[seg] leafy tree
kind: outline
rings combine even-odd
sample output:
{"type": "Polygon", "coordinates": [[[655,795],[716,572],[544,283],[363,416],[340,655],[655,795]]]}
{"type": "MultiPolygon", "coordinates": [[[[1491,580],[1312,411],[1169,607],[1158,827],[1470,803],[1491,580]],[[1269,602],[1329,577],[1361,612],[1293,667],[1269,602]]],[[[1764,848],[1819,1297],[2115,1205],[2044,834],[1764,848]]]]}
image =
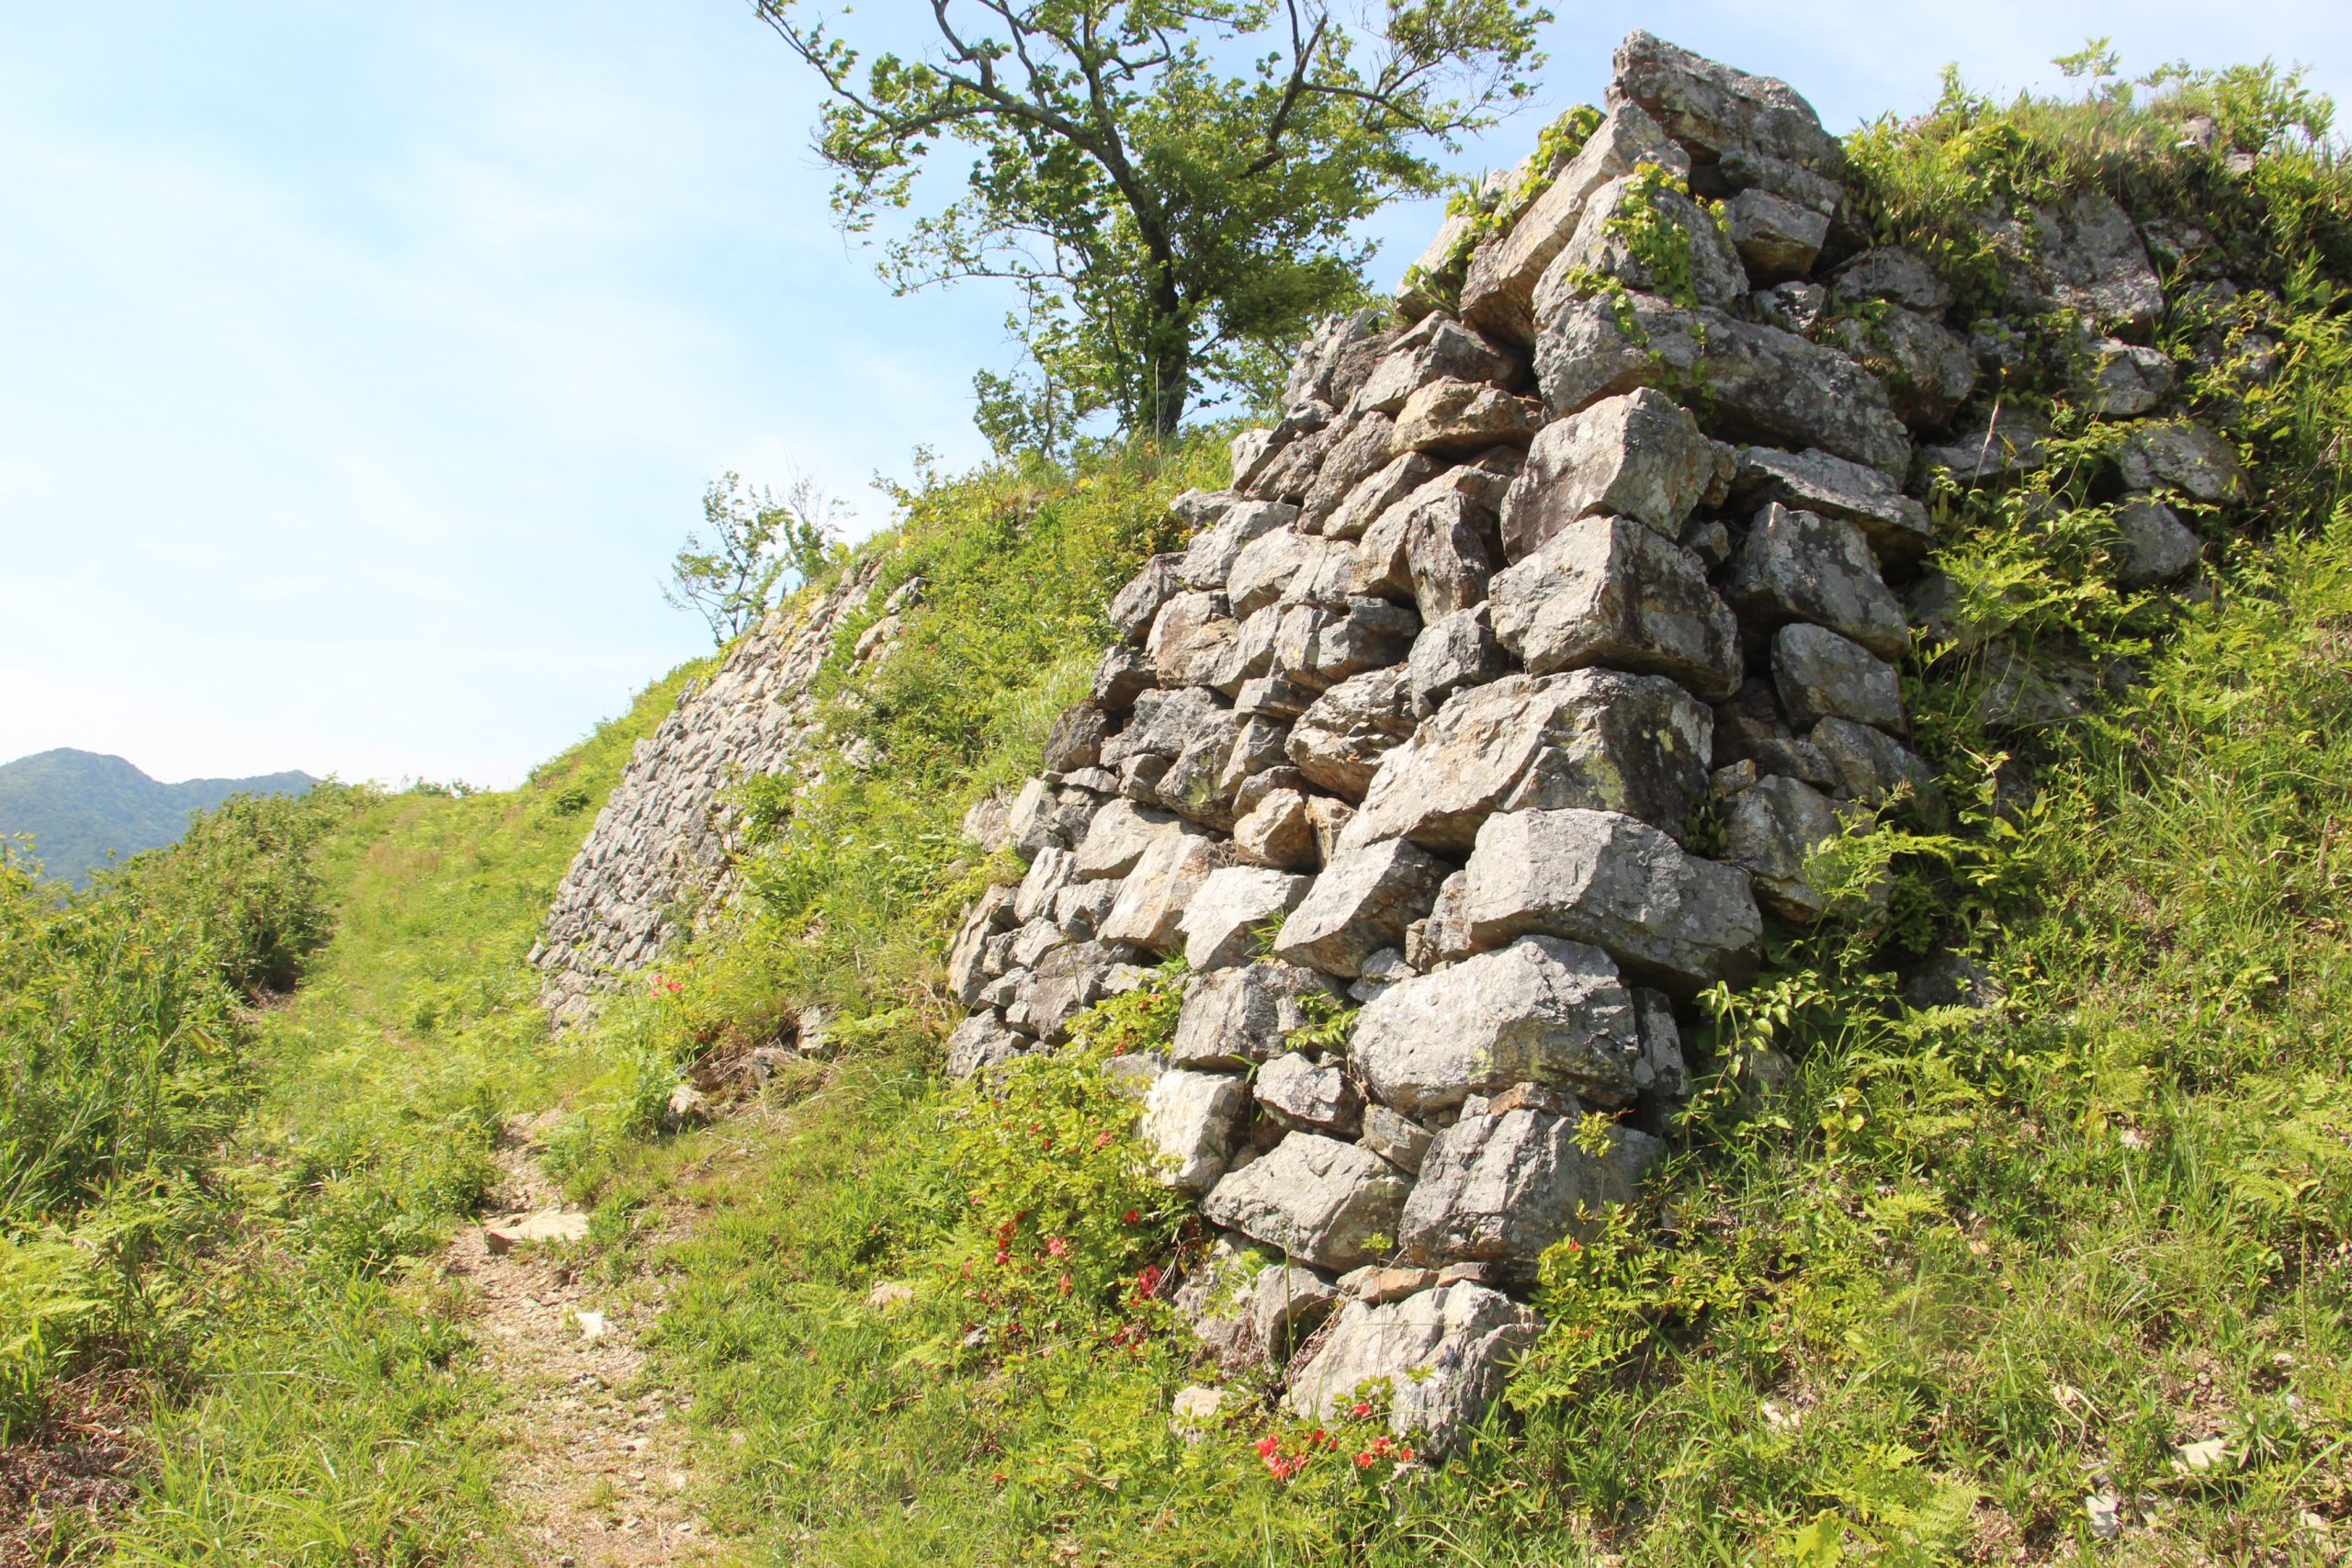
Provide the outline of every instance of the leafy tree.
{"type": "Polygon", "coordinates": [[[815,149],[835,169],[834,211],[848,232],[869,232],[883,213],[912,209],[915,176],[945,141],[973,152],[966,190],[941,210],[914,217],[884,249],[879,272],[901,291],[975,277],[1011,280],[1023,304],[1013,321],[1039,373],[1037,381],[981,378],[982,423],[993,440],[1050,438],[1075,419],[1108,408],[1126,428],[1169,434],[1204,388],[1261,380],[1272,348],[1295,340],[1314,316],[1361,298],[1367,248],[1351,242],[1348,227],[1392,197],[1436,189],[1441,175],[1428,155],[1530,92],[1536,26],[1550,17],[1531,0],[1391,0],[1378,29],[1339,22],[1324,0],[928,0],[936,39],[916,56],[883,51],[869,62],[799,0],[752,0],[762,17],[828,89],[815,149]]]}
{"type": "Polygon", "coordinates": [[[673,608],[695,611],[704,616],[718,646],[723,647],[765,613],[782,589],[806,580],[829,561],[845,511],[806,476],[796,477],[780,501],[768,488],[748,489],[738,474],[730,470],[707,486],[703,504],[710,538],[691,532],[673,559],[671,582],[662,593],[673,608]]]}

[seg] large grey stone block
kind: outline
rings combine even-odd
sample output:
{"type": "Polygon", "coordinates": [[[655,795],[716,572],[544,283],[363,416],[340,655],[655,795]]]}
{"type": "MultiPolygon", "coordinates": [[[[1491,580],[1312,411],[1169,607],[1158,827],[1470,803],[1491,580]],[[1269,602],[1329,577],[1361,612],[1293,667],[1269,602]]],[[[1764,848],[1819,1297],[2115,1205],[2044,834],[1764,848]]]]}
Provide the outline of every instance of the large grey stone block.
{"type": "Polygon", "coordinates": [[[1433,850],[1463,853],[1471,848],[1481,822],[1497,810],[1578,807],[1629,812],[1679,837],[1687,816],[1706,792],[1712,750],[1713,715],[1675,682],[1593,668],[1551,676],[1513,675],[1464,691],[1381,760],[1363,805],[1341,838],[1346,848],[1402,837],[1433,850]]]}
{"type": "Polygon", "coordinates": [[[1747,629],[1758,638],[1792,621],[1807,621],[1840,633],[1883,659],[1899,659],[1908,648],[1908,626],[1900,602],[1886,586],[1860,527],[1840,519],[1792,510],[1774,502],[1760,511],[1723,580],[1724,596],[1747,629]]]}
{"type": "Polygon", "coordinates": [[[1402,949],[1407,927],[1426,912],[1447,869],[1427,852],[1400,839],[1341,851],[1330,857],[1305,899],[1290,915],[1274,943],[1275,955],[1286,962],[1347,977],[1360,976],[1365,960],[1384,948],[1402,949]]]}
{"type": "Polygon", "coordinates": [[[1544,427],[1532,445],[1525,466],[1507,494],[1501,513],[1501,539],[1506,558],[1518,561],[1567,525],[1589,515],[1633,517],[1673,541],[1693,508],[1724,476],[1722,453],[1686,410],[1655,389],[1641,389],[1603,400],[1544,427]]]}
{"type": "Polygon", "coordinates": [[[1204,1201],[1203,1213],[1214,1224],[1236,1230],[1290,1257],[1326,1269],[1346,1270],[1378,1259],[1384,1244],[1392,1244],[1410,1183],[1385,1161],[1358,1145],[1315,1134],[1292,1131],[1270,1153],[1220,1179],[1204,1201]]]}
{"type": "Polygon", "coordinates": [[[1406,1206],[1400,1240],[1408,1259],[1428,1267],[1466,1262],[1498,1263],[1511,1277],[1530,1278],[1543,1251],[1566,1237],[1588,1238],[1597,1231],[1610,1210],[1631,1202],[1640,1172],[1659,1149],[1657,1140],[1638,1131],[1612,1126],[1607,1152],[1597,1156],[1578,1146],[1577,1116],[1522,1107],[1500,1114],[1467,1113],[1435,1136],[1424,1158],[1420,1178],[1406,1206]]]}
{"type": "Polygon", "coordinates": [[[1449,957],[1487,951],[1528,934],[1550,934],[1600,947],[1632,977],[1682,997],[1718,982],[1744,983],[1757,964],[1762,926],[1745,872],[1687,853],[1660,830],[1620,813],[1569,809],[1497,814],[1482,827],[1466,868],[1459,908],[1448,924],[1449,957]]]}
{"type": "Polygon", "coordinates": [[[1544,936],[1526,936],[1433,974],[1402,979],[1365,1007],[1351,1041],[1350,1056],[1374,1096],[1408,1115],[1423,1117],[1459,1106],[1468,1095],[1493,1093],[1522,1081],[1554,1085],[1610,1103],[1624,1103],[1637,1092],[1643,1052],[1632,999],[1609,955],[1590,945],[1544,936]]]}
{"type": "Polygon", "coordinates": [[[1366,1394],[1386,1389],[1390,1430],[1419,1444],[1422,1454],[1438,1458],[1458,1445],[1502,1388],[1510,1364],[1541,1333],[1542,1320],[1535,1311],[1488,1287],[1464,1280],[1419,1292],[1379,1306],[1357,1301],[1342,1303],[1311,1359],[1294,1368],[1285,1404],[1301,1419],[1335,1420],[1366,1394]]]}
{"type": "Polygon", "coordinates": [[[1487,600],[1498,640],[1536,675],[1600,664],[1678,680],[1709,701],[1729,695],[1740,682],[1737,624],[1691,554],[1629,518],[1595,517],[1566,525],[1532,554],[1495,576],[1487,600]]]}

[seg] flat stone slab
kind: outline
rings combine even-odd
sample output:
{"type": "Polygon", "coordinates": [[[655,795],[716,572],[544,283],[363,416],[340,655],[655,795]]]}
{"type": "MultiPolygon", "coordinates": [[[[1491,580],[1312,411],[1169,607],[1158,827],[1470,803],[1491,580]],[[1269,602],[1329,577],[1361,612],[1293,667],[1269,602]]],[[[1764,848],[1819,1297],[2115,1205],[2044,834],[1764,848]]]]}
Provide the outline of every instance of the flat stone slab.
{"type": "Polygon", "coordinates": [[[545,1210],[503,1217],[485,1224],[482,1231],[489,1252],[500,1256],[526,1244],[550,1242],[573,1242],[582,1240],[589,1235],[591,1217],[588,1213],[545,1210]]]}
{"type": "Polygon", "coordinates": [[[1746,872],[1688,853],[1660,830],[1620,813],[1569,809],[1498,813],[1482,827],[1464,874],[1460,900],[1446,918],[1442,950],[1449,958],[1489,951],[1530,933],[1556,936],[1601,948],[1634,979],[1686,997],[1720,981],[1741,985],[1753,974],[1759,953],[1761,922],[1746,872]]]}

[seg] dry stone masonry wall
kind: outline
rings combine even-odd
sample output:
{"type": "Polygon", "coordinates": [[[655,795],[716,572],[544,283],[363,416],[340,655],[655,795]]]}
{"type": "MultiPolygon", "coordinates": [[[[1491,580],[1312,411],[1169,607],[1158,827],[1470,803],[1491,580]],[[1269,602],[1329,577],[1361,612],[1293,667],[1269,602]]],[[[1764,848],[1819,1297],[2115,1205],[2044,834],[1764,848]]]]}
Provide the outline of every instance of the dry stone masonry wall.
{"type": "MultiPolygon", "coordinates": [[[[950,1070],[965,1076],[1064,1042],[1074,1016],[1179,953],[1192,969],[1171,1051],[1115,1065],[1142,1096],[1141,1134],[1219,1234],[1178,1303],[1218,1358],[1283,1368],[1292,1408],[1317,1419],[1385,1379],[1394,1424],[1442,1448],[1478,1414],[1540,1323],[1525,1298],[1542,1252],[1631,1195],[1691,1076],[1681,1038],[1700,990],[1754,972],[1767,913],[1802,923],[1823,914],[1806,855],[1854,812],[1939,813],[1932,773],[1909,745],[1898,677],[1930,527],[1921,496],[1939,469],[1993,483],[2035,462],[2043,434],[2023,421],[1951,428],[2008,342],[1947,325],[1952,293],[1919,258],[1853,232],[1839,144],[1795,92],[1634,33],[1618,51],[1605,120],[1561,164],[1504,183],[1532,197],[1462,265],[1458,220],[1415,271],[1397,319],[1368,311],[1326,323],[1298,356],[1280,423],[1236,440],[1230,488],[1178,499],[1190,546],[1151,560],[1120,595],[1091,694],[1054,728],[1042,772],[985,830],[1027,859],[1024,880],[989,891],[954,939],[951,980],[970,1013],[951,1039],[950,1070]],[[1360,1006],[1345,1046],[1294,1046],[1293,1032],[1360,1006]]],[[[2051,213],[2018,253],[2013,292],[2079,320],[2102,412],[2139,419],[2161,409],[2170,366],[2138,343],[2164,301],[2141,237],[2111,201],[2086,195],[2051,213]]],[[[2150,584],[2194,567],[2198,544],[2165,496],[2223,497],[2238,481],[2228,443],[2192,421],[2136,423],[2123,462],[2131,581],[2150,584]]]]}
{"type": "MultiPolygon", "coordinates": [[[[792,773],[812,754],[809,684],[850,618],[869,607],[882,570],[878,558],[850,570],[834,587],[779,609],[733,648],[717,672],[686,691],[655,733],[641,742],[558,890],[545,935],[531,955],[542,973],[541,1002],[560,1024],[575,1024],[593,1014],[600,993],[657,958],[692,910],[722,908],[730,890],[730,863],[738,835],[729,789],[748,775],[792,773]]],[[[880,657],[895,634],[896,594],[856,646],[860,660],[880,657]]]]}

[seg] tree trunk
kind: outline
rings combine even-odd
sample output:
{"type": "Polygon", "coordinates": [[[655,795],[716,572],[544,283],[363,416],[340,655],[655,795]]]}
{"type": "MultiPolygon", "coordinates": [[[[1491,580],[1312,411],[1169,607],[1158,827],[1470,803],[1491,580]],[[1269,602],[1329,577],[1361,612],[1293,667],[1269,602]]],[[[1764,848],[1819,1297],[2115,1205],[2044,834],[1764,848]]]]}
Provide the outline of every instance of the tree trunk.
{"type": "Polygon", "coordinates": [[[1155,355],[1150,368],[1152,381],[1149,428],[1157,435],[1172,435],[1179,428],[1188,402],[1189,355],[1188,345],[1172,345],[1155,355]]]}
{"type": "Polygon", "coordinates": [[[1173,261],[1163,257],[1156,264],[1149,336],[1148,428],[1156,435],[1173,435],[1178,430],[1188,401],[1192,342],[1182,301],[1172,274],[1173,261]]]}

